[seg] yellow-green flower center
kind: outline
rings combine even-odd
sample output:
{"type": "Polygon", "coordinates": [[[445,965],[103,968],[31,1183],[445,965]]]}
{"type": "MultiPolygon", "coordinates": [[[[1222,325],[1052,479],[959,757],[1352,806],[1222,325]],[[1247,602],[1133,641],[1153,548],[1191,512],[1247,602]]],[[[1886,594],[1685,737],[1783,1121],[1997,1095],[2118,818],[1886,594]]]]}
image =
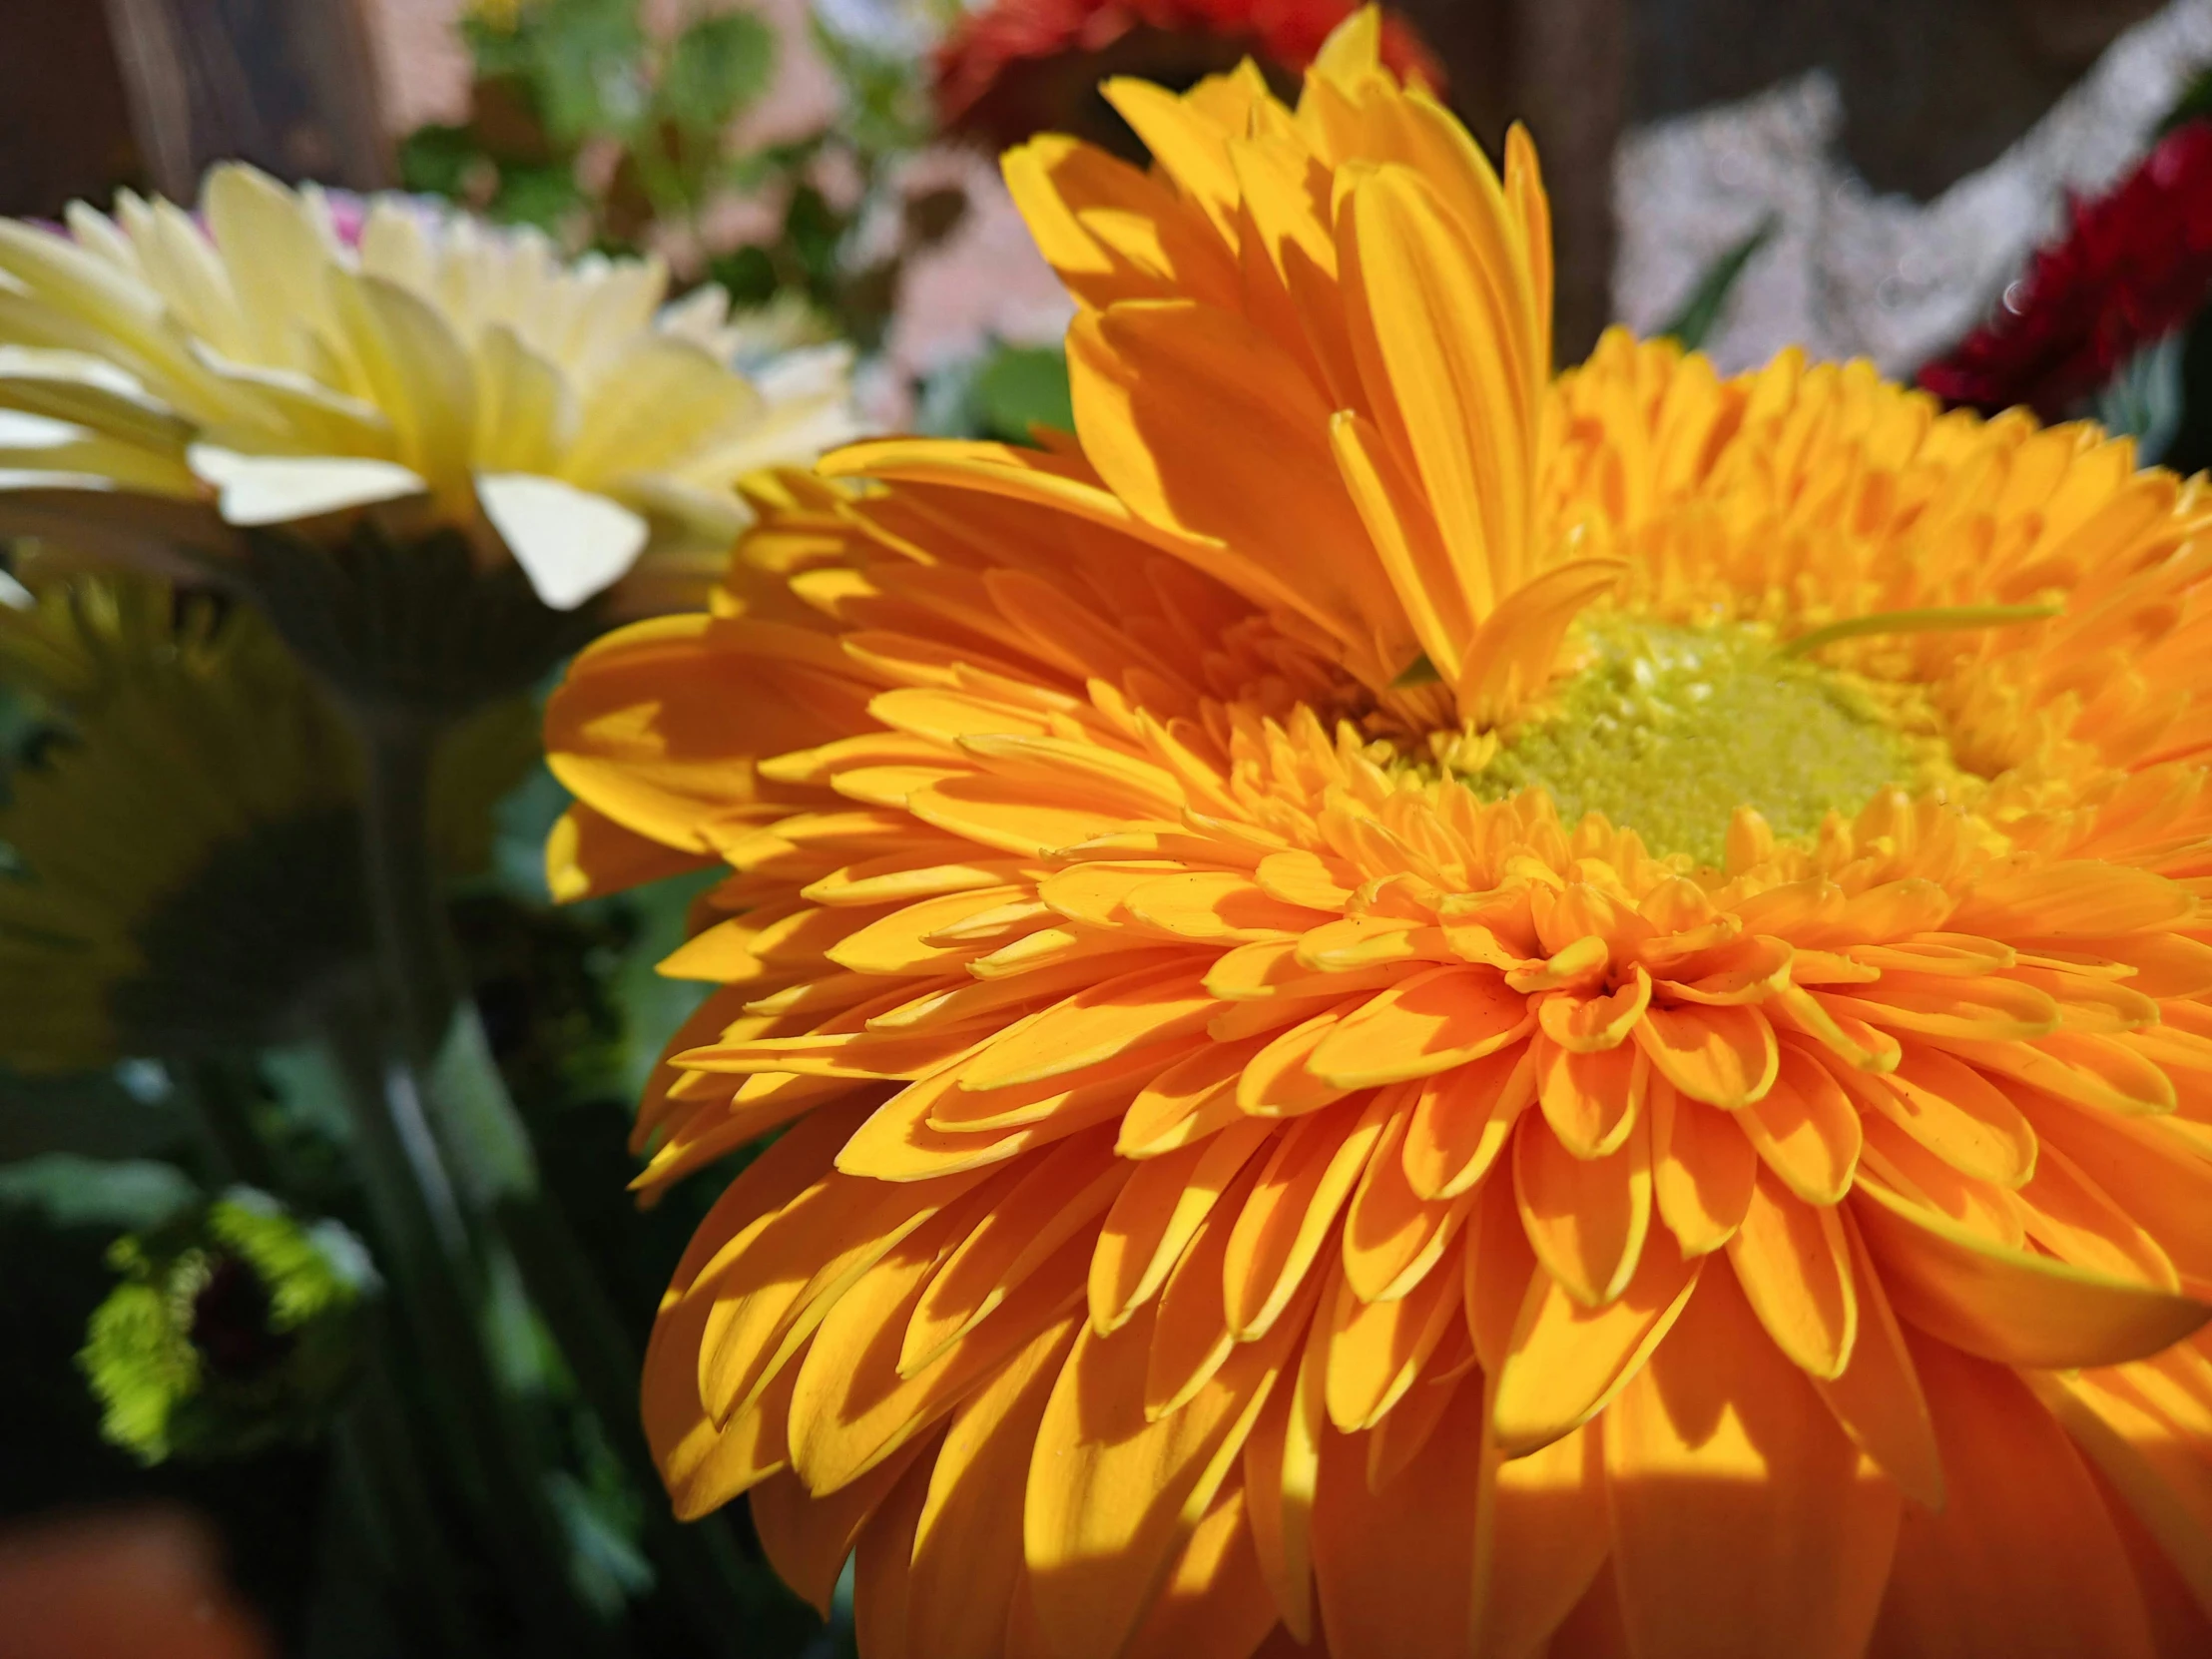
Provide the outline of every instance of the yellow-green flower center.
{"type": "Polygon", "coordinates": [[[1604,614],[1580,625],[1585,666],[1559,683],[1531,718],[1500,733],[1496,753],[1465,781],[1483,798],[1497,800],[1536,786],[1548,791],[1565,825],[1594,812],[1639,833],[1655,853],[1687,853],[1701,864],[1721,865],[1729,823],[1739,807],[1753,807],[1783,838],[1810,835],[1830,812],[1853,816],[1887,785],[1923,786],[1949,769],[1947,755],[1914,689],[1874,683],[1778,651],[1771,632],[1745,623],[1690,627],[1604,614]]]}

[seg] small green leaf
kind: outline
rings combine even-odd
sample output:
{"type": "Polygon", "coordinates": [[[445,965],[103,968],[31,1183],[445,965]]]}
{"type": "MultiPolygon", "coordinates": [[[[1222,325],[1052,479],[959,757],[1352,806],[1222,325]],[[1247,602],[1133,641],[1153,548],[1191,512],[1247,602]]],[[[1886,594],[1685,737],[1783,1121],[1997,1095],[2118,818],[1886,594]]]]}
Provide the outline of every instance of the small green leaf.
{"type": "Polygon", "coordinates": [[[335,1220],[301,1222],[261,1191],[239,1187],[205,1208],[195,1203],[157,1225],[118,1238],[107,1254],[120,1282],[92,1313],[78,1364],[104,1407],[103,1435],[150,1464],[177,1455],[200,1458],[247,1454],[275,1442],[309,1439],[327,1424],[356,1373],[365,1349],[364,1304],[379,1291],[379,1278],[362,1244],[335,1220]]]}
{"type": "Polygon", "coordinates": [[[2212,116],[2212,69],[2205,69],[2191,79],[2179,98],[2160,123],[2152,135],[2153,143],[2192,121],[2212,116]]]}
{"type": "Polygon", "coordinates": [[[197,1200],[198,1190],[190,1178],[171,1164],[147,1160],[99,1160],[57,1151],[0,1167],[0,1207],[38,1211],[49,1225],[59,1228],[86,1227],[145,1229],[161,1225],[197,1200]]]}
{"type": "Polygon", "coordinates": [[[1427,654],[1423,652],[1415,657],[1391,682],[1391,689],[1406,689],[1439,682],[1440,676],[1427,654]]]}
{"type": "Polygon", "coordinates": [[[2135,438],[2137,465],[2147,466],[2161,462],[2181,429],[2187,404],[2184,374],[2189,330],[2180,327],[2138,350],[2120,366],[2109,382],[2095,395],[2095,417],[2110,435],[2135,438]]]}
{"type": "Polygon", "coordinates": [[[778,291],[780,284],[773,258],[765,248],[748,245],[710,263],[708,276],[728,290],[734,307],[765,305],[778,291]]]}
{"type": "Polygon", "coordinates": [[[1833,643],[1852,638],[1930,632],[1949,632],[2015,625],[2049,619],[2060,613],[2060,606],[2031,604],[2014,606],[1935,607],[1876,613],[1845,619],[1800,636],[1779,647],[1777,655],[1787,658],[1803,657],[1833,643]]]}
{"type": "Polygon", "coordinates": [[[554,232],[562,220],[583,202],[572,170],[565,162],[535,167],[508,166],[501,169],[499,189],[489,206],[489,216],[503,223],[532,226],[554,232]]]}
{"type": "Polygon", "coordinates": [[[990,436],[1012,443],[1029,444],[1035,427],[1073,432],[1074,419],[1068,369],[1063,351],[1056,347],[1020,347],[1000,345],[988,356],[975,376],[970,393],[980,426],[990,436]]]}
{"type": "Polygon", "coordinates": [[[0,1070],[0,1165],[56,1152],[101,1159],[134,1158],[168,1150],[191,1134],[191,1120],[171,1102],[138,1099],[110,1072],[33,1077],[0,1070]]]}
{"type": "Polygon", "coordinates": [[[1707,268],[1680,310],[1657,332],[1674,338],[1688,351],[1701,347],[1720,319],[1737,282],[1755,256],[1773,239],[1780,229],[1779,217],[1770,215],[1752,234],[1723,253],[1707,268]]]}
{"type": "Polygon", "coordinates": [[[483,159],[483,152],[472,130],[466,126],[428,125],[411,132],[399,142],[397,161],[400,183],[408,191],[455,199],[462,195],[468,170],[483,159]]]}
{"type": "Polygon", "coordinates": [[[529,19],[530,67],[528,74],[549,131],[558,139],[572,143],[609,132],[626,132],[644,111],[642,55],[645,39],[635,5],[625,0],[568,0],[545,6],[529,19]]]}
{"type": "Polygon", "coordinates": [[[716,132],[766,91],[775,68],[776,36],[761,19],[747,12],[730,12],[700,18],[675,40],[663,69],[656,97],[661,110],[679,125],[700,133],[716,132]]]}

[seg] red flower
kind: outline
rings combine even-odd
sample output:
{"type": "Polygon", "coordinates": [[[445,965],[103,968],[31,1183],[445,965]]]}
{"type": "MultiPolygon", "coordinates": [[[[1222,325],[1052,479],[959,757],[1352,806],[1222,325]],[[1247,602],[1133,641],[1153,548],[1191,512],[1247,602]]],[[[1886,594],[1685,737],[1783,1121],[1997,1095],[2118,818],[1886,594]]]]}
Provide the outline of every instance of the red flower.
{"type": "MultiPolygon", "coordinates": [[[[1107,74],[1132,73],[1173,81],[1227,69],[1248,54],[1264,69],[1293,80],[1313,60],[1332,31],[1357,8],[1357,0],[1001,0],[965,18],[937,50],[934,93],[942,126],[1006,149],[1042,131],[1092,128],[1093,89],[1107,74]]],[[[1441,88],[1443,72],[1429,48],[1405,18],[1384,12],[1382,59],[1395,74],[1441,88]]]]}
{"type": "Polygon", "coordinates": [[[2026,275],[2008,286],[1996,314],[1947,355],[1922,368],[1919,384],[1949,402],[1989,410],[2024,403],[2047,419],[2063,418],[2076,402],[2105,383],[2131,354],[2191,319],[2212,292],[2212,121],[2199,120],[2171,132],[2124,182],[2097,200],[2072,204],[2070,234],[2037,252],[2026,275]]]}

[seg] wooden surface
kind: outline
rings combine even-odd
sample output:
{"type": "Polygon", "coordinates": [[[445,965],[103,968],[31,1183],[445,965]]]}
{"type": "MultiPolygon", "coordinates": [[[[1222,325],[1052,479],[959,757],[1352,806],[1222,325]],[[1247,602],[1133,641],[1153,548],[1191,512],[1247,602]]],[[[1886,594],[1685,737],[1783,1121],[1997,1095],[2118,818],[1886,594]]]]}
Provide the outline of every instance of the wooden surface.
{"type": "MultiPolygon", "coordinates": [[[[355,0],[105,0],[106,15],[130,107],[130,129],[150,180],[164,194],[186,199],[196,194],[199,175],[215,159],[248,159],[285,178],[367,189],[390,182],[389,142],[382,129],[365,27],[355,0]]],[[[16,5],[77,7],[85,0],[8,0],[16,5]]]]}
{"type": "Polygon", "coordinates": [[[1561,363],[1584,356],[1608,317],[1614,230],[1611,202],[1611,158],[1628,110],[1632,0],[1398,0],[1439,51],[1450,77],[1452,102],[1494,157],[1511,120],[1527,124],[1540,150],[1553,213],[1556,271],[1556,352],[1561,363]]]}
{"type": "Polygon", "coordinates": [[[143,170],[132,135],[128,104],[101,7],[72,0],[0,0],[0,215],[52,217],[75,197],[104,197],[117,183],[142,178],[143,170]]]}

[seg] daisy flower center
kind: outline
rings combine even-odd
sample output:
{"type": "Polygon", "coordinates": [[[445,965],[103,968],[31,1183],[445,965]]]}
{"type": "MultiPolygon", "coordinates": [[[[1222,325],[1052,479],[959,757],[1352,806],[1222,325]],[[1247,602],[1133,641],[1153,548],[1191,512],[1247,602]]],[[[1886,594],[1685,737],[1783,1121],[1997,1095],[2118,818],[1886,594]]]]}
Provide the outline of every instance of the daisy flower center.
{"type": "Polygon", "coordinates": [[[1739,807],[1756,809],[1779,837],[1809,837],[1831,812],[1853,817],[1886,786],[1918,791],[1959,778],[1921,689],[1865,679],[1783,651],[1764,625],[1729,622],[1692,626],[1600,612],[1578,624],[1581,664],[1525,719],[1500,732],[1495,752],[1464,779],[1485,800],[1499,801],[1528,788],[1544,788],[1568,826],[1593,812],[1639,834],[1656,853],[1686,853],[1702,864],[1722,865],[1728,826],[1739,807]]]}

